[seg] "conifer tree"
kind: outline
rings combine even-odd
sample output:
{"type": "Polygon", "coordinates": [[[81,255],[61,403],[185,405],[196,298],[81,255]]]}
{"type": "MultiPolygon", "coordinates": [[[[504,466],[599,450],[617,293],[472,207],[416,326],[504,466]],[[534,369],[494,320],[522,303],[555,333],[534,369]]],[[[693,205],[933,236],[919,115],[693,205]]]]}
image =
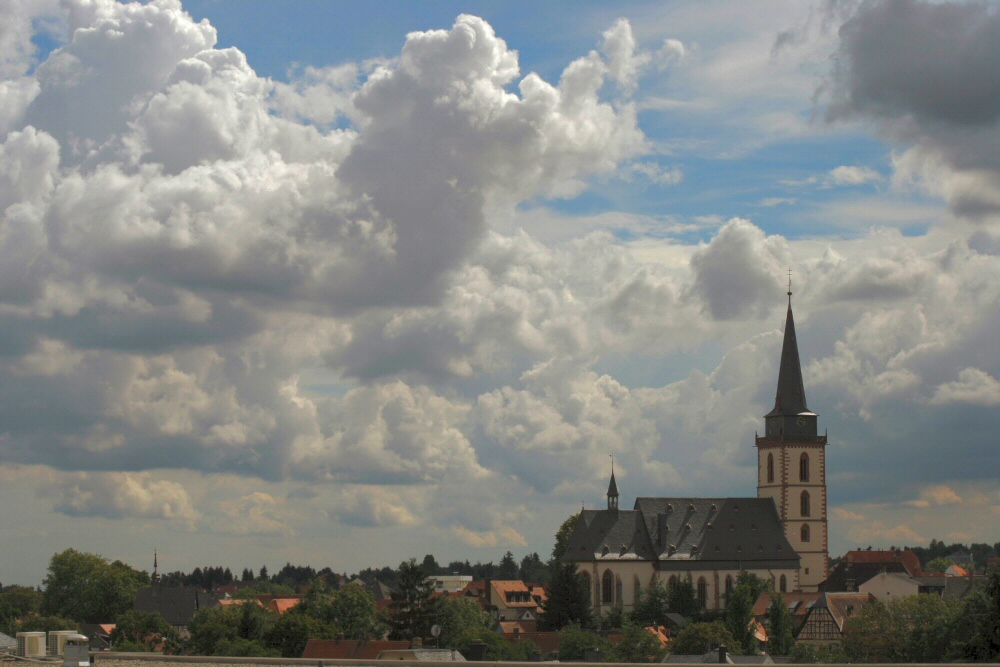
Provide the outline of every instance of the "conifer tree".
{"type": "Polygon", "coordinates": [[[557,631],[570,624],[576,624],[582,627],[590,627],[593,622],[589,591],[584,579],[577,573],[576,564],[569,561],[554,561],[552,569],[552,576],[547,588],[547,596],[543,602],[539,626],[542,631],[557,631]]]}
{"type": "Polygon", "coordinates": [[[400,564],[397,584],[399,590],[391,594],[392,621],[394,626],[393,635],[400,639],[425,638],[430,635],[430,628],[436,621],[439,614],[438,599],[432,597],[434,590],[433,584],[427,579],[427,574],[422,566],[417,563],[414,558],[400,564]]]}
{"type": "Polygon", "coordinates": [[[767,629],[769,653],[773,655],[788,655],[793,647],[792,618],[780,593],[774,593],[767,611],[768,619],[768,625],[767,629]]]}

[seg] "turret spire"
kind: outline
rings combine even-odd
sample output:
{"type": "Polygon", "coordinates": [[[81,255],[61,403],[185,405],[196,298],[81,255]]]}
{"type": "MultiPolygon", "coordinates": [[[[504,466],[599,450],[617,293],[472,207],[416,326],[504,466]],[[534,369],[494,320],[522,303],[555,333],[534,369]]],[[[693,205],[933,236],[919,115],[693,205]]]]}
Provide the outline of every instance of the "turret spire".
{"type": "Polygon", "coordinates": [[[611,476],[607,494],[608,502],[608,509],[618,509],[618,502],[619,496],[614,473],[614,468],[613,455],[611,455],[612,463],[611,476]]]}

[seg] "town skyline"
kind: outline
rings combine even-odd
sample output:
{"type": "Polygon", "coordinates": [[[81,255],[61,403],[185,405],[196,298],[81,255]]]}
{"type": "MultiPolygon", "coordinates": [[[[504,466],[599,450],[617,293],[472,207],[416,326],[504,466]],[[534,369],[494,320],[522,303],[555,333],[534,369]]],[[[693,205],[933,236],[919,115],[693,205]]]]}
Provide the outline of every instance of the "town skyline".
{"type": "Polygon", "coordinates": [[[171,572],[242,558],[233,569],[307,562],[347,573],[432,553],[442,562],[549,553],[556,528],[576,510],[603,506],[612,455],[623,508],[640,496],[756,497],[755,438],[774,402],[787,295],[791,290],[807,401],[830,440],[826,455],[830,556],[856,548],[997,541],[1000,391],[1000,124],[1000,16],[995,5],[956,2],[692,2],[550,5],[476,3],[148,2],[14,0],[0,22],[0,582],[40,584],[50,555],[72,546],[148,569],[155,548],[171,572]]]}

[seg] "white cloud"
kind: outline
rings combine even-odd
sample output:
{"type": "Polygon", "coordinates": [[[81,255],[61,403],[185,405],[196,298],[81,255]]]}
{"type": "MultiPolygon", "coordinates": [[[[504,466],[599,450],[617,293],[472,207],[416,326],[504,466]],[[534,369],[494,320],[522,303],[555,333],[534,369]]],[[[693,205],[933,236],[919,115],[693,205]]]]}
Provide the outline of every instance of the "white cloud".
{"type": "Polygon", "coordinates": [[[724,225],[712,242],[691,256],[691,263],[695,276],[693,292],[702,298],[707,309],[714,318],[722,320],[751,316],[763,316],[779,304],[782,291],[781,278],[791,263],[787,244],[781,236],[769,236],[748,220],[735,218],[724,225]]]}
{"type": "Polygon", "coordinates": [[[182,485],[168,480],[157,480],[147,473],[77,473],[57,476],[51,483],[39,488],[41,496],[55,498],[55,511],[77,517],[101,517],[111,519],[139,519],[170,520],[193,530],[201,515],[194,507],[188,494],[182,485]]]}
{"type": "Polygon", "coordinates": [[[960,371],[958,381],[941,384],[935,389],[934,394],[930,400],[931,404],[944,405],[958,403],[964,403],[983,406],[993,406],[1000,405],[1000,383],[988,373],[976,368],[967,368],[960,371]]]}
{"type": "Polygon", "coordinates": [[[213,518],[214,529],[221,532],[240,534],[273,534],[288,537],[295,535],[295,531],[289,523],[289,517],[281,507],[283,503],[265,492],[255,491],[234,500],[226,500],[219,503],[220,513],[213,518]]]}
{"type": "Polygon", "coordinates": [[[869,167],[863,166],[838,166],[830,171],[827,176],[825,181],[828,186],[854,186],[883,180],[882,175],[869,167]]]}

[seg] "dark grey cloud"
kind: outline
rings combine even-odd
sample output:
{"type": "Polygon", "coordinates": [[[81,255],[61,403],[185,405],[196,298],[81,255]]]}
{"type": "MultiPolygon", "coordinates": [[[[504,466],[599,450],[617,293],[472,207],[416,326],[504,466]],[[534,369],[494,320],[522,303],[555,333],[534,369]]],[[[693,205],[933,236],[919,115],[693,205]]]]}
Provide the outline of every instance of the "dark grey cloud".
{"type": "Polygon", "coordinates": [[[953,213],[974,220],[988,220],[1000,213],[1000,67],[995,56],[1000,50],[1000,14],[994,4],[984,2],[940,3],[887,0],[865,3],[842,25],[828,91],[827,120],[865,119],[874,121],[893,142],[912,147],[896,160],[897,181],[912,181],[949,201],[953,213]]]}

